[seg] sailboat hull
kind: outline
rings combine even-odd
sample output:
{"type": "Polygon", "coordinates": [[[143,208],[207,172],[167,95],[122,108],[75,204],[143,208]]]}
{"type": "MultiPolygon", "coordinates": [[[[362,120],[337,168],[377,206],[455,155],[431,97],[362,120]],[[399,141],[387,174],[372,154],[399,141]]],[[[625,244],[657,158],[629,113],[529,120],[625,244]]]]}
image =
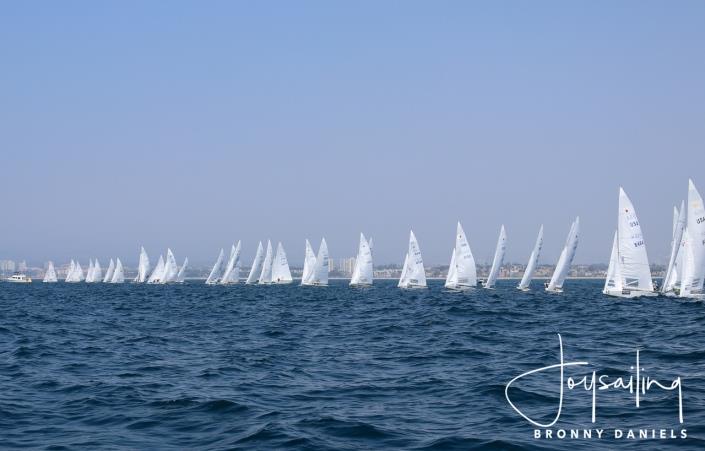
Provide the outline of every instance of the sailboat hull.
{"type": "Polygon", "coordinates": [[[644,291],[638,290],[630,290],[626,289],[622,290],[615,290],[610,289],[606,290],[603,290],[603,294],[613,297],[626,298],[631,299],[643,297],[654,297],[659,296],[657,292],[644,291]]]}
{"type": "Polygon", "coordinates": [[[469,285],[453,285],[451,286],[445,286],[445,289],[449,291],[458,292],[465,292],[470,291],[477,288],[469,285]]]}

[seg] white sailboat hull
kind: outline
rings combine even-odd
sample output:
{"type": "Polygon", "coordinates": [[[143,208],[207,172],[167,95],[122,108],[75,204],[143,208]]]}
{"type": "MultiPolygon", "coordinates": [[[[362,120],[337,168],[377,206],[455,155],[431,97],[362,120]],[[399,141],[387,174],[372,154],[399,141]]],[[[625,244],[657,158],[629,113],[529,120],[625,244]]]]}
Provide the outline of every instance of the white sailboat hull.
{"type": "Polygon", "coordinates": [[[622,289],[603,289],[603,294],[613,297],[626,298],[632,299],[642,297],[654,297],[658,296],[658,292],[638,290],[622,289]]]}

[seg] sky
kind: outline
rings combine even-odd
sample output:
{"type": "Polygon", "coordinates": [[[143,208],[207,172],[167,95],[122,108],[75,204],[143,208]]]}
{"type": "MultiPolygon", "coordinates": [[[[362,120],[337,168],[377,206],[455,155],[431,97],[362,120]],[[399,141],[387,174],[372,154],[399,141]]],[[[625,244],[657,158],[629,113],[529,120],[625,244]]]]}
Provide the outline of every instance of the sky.
{"type": "Polygon", "coordinates": [[[545,226],[544,264],[556,262],[574,216],[581,216],[581,234],[576,263],[608,262],[615,227],[619,185],[623,186],[636,206],[651,261],[665,263],[669,251],[673,206],[686,196],[689,176],[705,195],[705,1],[535,1],[382,1],[344,2],[316,1],[265,1],[153,2],[127,1],[5,2],[0,17],[0,257],[35,262],[117,257],[134,266],[142,244],[154,259],[168,247],[197,265],[213,262],[220,248],[242,239],[244,260],[252,259],[259,240],[283,241],[291,264],[302,263],[306,237],[316,246],[325,236],[333,259],[355,255],[360,231],[375,238],[375,264],[402,263],[413,228],[427,264],[448,264],[457,221],[461,220],[478,263],[491,260],[501,224],[507,226],[507,261],[526,262],[541,223],[545,226]]]}

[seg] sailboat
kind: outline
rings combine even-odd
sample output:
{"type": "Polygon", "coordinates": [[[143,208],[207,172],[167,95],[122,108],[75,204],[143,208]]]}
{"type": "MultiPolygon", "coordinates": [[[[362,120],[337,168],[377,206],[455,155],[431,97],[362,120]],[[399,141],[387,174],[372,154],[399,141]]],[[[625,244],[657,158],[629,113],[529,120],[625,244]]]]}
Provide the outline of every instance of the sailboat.
{"type": "Polygon", "coordinates": [[[536,241],[528,262],[523,276],[517,288],[523,291],[529,291],[529,287],[534,274],[537,267],[539,258],[543,243],[543,225],[541,225],[536,241]]]}
{"type": "Polygon", "coordinates": [[[220,281],[220,284],[235,284],[239,283],[241,263],[240,255],[241,253],[241,241],[238,241],[237,246],[233,245],[231,251],[227,266],[220,281]]]}
{"type": "Polygon", "coordinates": [[[579,234],[579,216],[575,220],[571,225],[567,239],[559,258],[550,281],[545,283],[545,291],[550,292],[559,293],[563,291],[563,284],[572,264],[573,259],[577,250],[579,234]]]}
{"type": "Polygon", "coordinates": [[[703,288],[705,280],[705,208],[703,204],[703,200],[696,188],[692,180],[689,180],[689,184],[687,208],[687,219],[685,232],[682,276],[680,288],[680,296],[683,297],[697,299],[705,299],[705,292],[703,288]]]}
{"type": "Polygon", "coordinates": [[[174,282],[177,283],[184,283],[185,279],[185,271],[187,267],[188,263],[188,258],[187,256],[184,260],[183,264],[179,270],[179,271],[174,282]]]}
{"type": "Polygon", "coordinates": [[[44,276],[43,281],[45,283],[56,283],[58,280],[54,266],[52,261],[50,261],[49,260],[47,269],[44,276]]]}
{"type": "Polygon", "coordinates": [[[165,264],[162,254],[161,256],[160,254],[157,264],[151,274],[147,281],[148,284],[157,284],[161,283],[164,274],[165,264]]]}
{"type": "MultiPolygon", "coordinates": [[[[305,261],[304,266],[304,272],[310,272],[307,276],[306,280],[302,279],[302,285],[323,286],[328,286],[329,266],[329,257],[327,245],[324,237],[321,242],[317,256],[311,260],[308,255],[306,257],[309,262],[305,261]],[[311,269],[311,263],[313,267],[311,269]]],[[[307,239],[307,254],[312,251],[307,239]]]]}
{"type": "Polygon", "coordinates": [[[71,259],[69,267],[64,281],[67,282],[72,282],[73,272],[74,274],[75,268],[75,263],[73,259],[71,259]]]}
{"type": "Polygon", "coordinates": [[[272,273],[273,261],[274,257],[270,239],[269,241],[268,239],[266,251],[263,262],[262,267],[258,281],[258,284],[272,284],[272,273]]]}
{"type": "Polygon", "coordinates": [[[404,264],[399,282],[398,287],[407,289],[422,288],[426,288],[426,282],[425,271],[419,246],[413,231],[411,231],[409,241],[408,251],[406,255],[404,264]]]}
{"type": "Polygon", "coordinates": [[[209,275],[205,282],[207,284],[212,285],[217,284],[220,279],[222,271],[222,263],[224,256],[224,251],[221,247],[221,249],[209,275]]]}
{"type": "Polygon", "coordinates": [[[373,262],[371,249],[372,248],[362,232],[360,236],[358,251],[350,283],[350,286],[357,287],[362,287],[371,286],[373,282],[373,262]]]}
{"type": "Polygon", "coordinates": [[[486,281],[483,285],[484,288],[493,289],[497,279],[503,262],[506,250],[506,241],[507,239],[504,225],[502,225],[500,231],[497,243],[492,266],[486,281]]]}
{"type": "Polygon", "coordinates": [[[74,283],[81,282],[85,280],[84,273],[78,261],[75,262],[71,259],[71,264],[65,282],[74,283]]]}
{"type": "Polygon", "coordinates": [[[305,239],[305,253],[304,264],[303,268],[302,275],[301,285],[313,285],[314,274],[316,262],[316,257],[308,239],[305,239]]]}
{"type": "Polygon", "coordinates": [[[124,282],[124,271],[123,266],[120,259],[118,258],[117,258],[114,272],[111,281],[110,279],[110,283],[115,284],[124,282]]]}
{"type": "Polygon", "coordinates": [[[150,264],[148,255],[145,249],[141,245],[138,267],[138,273],[136,277],[132,282],[139,283],[143,283],[147,281],[150,268],[150,264]]]}
{"type": "Polygon", "coordinates": [[[171,249],[168,248],[163,273],[160,283],[164,284],[174,282],[176,279],[178,272],[178,266],[174,255],[171,249]]]}
{"type": "Polygon", "coordinates": [[[247,279],[245,284],[255,284],[258,282],[259,276],[261,272],[264,255],[263,246],[261,241],[260,241],[257,249],[256,254],[247,279]]]}
{"type": "Polygon", "coordinates": [[[452,290],[467,290],[477,286],[477,277],[475,260],[464,231],[459,221],[456,228],[455,246],[452,251],[451,261],[445,283],[445,287],[452,290]]]}
{"type": "Polygon", "coordinates": [[[93,264],[93,260],[89,258],[89,265],[86,273],[85,282],[89,283],[93,282],[93,269],[94,271],[93,264]]]}
{"type": "Polygon", "coordinates": [[[92,277],[91,278],[91,282],[95,283],[103,281],[102,280],[103,275],[102,273],[102,269],[98,259],[95,259],[93,267],[92,277]]]}
{"type": "Polygon", "coordinates": [[[109,265],[106,271],[106,273],[103,279],[103,283],[107,283],[111,282],[114,273],[115,265],[113,259],[111,258],[109,262],[109,265]]]}
{"type": "Polygon", "coordinates": [[[663,280],[661,288],[661,293],[667,296],[674,296],[679,294],[680,288],[682,264],[684,252],[679,252],[684,246],[683,240],[686,220],[685,215],[686,211],[684,201],[681,202],[680,210],[674,206],[674,217],[670,256],[666,274],[663,280]]]}
{"type": "MultiPolygon", "coordinates": [[[[282,244],[279,241],[277,248],[277,252],[272,264],[272,270],[271,283],[280,284],[287,284],[293,281],[288,263],[287,257],[282,244]]],[[[327,270],[325,276],[326,285],[327,283],[327,270]]],[[[326,262],[327,260],[327,248],[326,250],[326,262]]],[[[323,240],[323,245],[326,243],[323,240]]]]}
{"type": "Polygon", "coordinates": [[[654,290],[645,244],[641,228],[636,212],[631,201],[621,186],[619,192],[618,225],[614,238],[609,267],[603,293],[610,296],[628,298],[634,298],[644,296],[656,296],[657,294],[654,290]]]}

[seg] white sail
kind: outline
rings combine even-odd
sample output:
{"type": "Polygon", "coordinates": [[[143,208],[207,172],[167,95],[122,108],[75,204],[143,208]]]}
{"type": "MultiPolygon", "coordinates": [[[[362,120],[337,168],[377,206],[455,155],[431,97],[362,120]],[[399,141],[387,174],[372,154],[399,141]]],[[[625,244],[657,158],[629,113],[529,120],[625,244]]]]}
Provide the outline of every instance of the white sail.
{"type": "Polygon", "coordinates": [[[523,290],[528,290],[537,266],[539,258],[543,243],[543,225],[541,225],[536,241],[528,262],[524,273],[519,285],[518,284],[518,289],[523,290]]]}
{"type": "Polygon", "coordinates": [[[456,251],[453,247],[449,268],[446,279],[445,284],[446,288],[454,289],[458,284],[458,274],[456,262],[456,251]]]}
{"type": "Polygon", "coordinates": [[[579,218],[578,216],[572,224],[564,247],[562,251],[552,277],[546,286],[546,291],[558,292],[562,291],[563,284],[567,276],[577,249],[579,236],[579,218]]]}
{"type": "Polygon", "coordinates": [[[500,231],[497,243],[492,266],[490,272],[484,285],[485,288],[493,288],[499,275],[500,270],[503,263],[506,250],[506,241],[507,239],[504,225],[502,225],[500,231]]]}
{"type": "MultiPolygon", "coordinates": [[[[164,259],[162,255],[160,255],[157,264],[151,274],[147,281],[147,283],[151,284],[155,284],[162,283],[164,273],[165,265],[164,259]]],[[[112,260],[111,263],[112,265],[112,260]]]]}
{"type": "Polygon", "coordinates": [[[305,239],[305,253],[304,264],[303,268],[302,275],[301,285],[309,285],[313,284],[314,273],[315,269],[316,261],[316,257],[308,239],[305,239]]]}
{"type": "Polygon", "coordinates": [[[66,275],[65,280],[65,282],[73,282],[73,274],[75,270],[75,263],[72,259],[70,262],[69,268],[66,275]]]}
{"type": "Polygon", "coordinates": [[[106,273],[103,279],[103,283],[109,283],[112,279],[114,272],[115,267],[113,259],[111,258],[109,262],[109,265],[106,271],[106,273]]]}
{"type": "Polygon", "coordinates": [[[458,222],[456,230],[455,263],[457,274],[457,285],[453,288],[462,289],[473,288],[477,286],[477,277],[475,260],[465,233],[460,222],[458,222]]]}
{"type": "Polygon", "coordinates": [[[262,267],[258,282],[260,284],[272,284],[272,269],[274,257],[270,239],[269,241],[268,239],[266,251],[262,267]]]}
{"type": "Polygon", "coordinates": [[[79,262],[77,260],[74,270],[73,281],[76,282],[81,282],[85,280],[84,272],[83,271],[81,267],[79,262]]]}
{"type": "Polygon", "coordinates": [[[688,200],[687,211],[687,224],[686,253],[684,262],[683,279],[681,283],[681,290],[680,295],[684,297],[700,298],[705,297],[705,291],[703,290],[705,275],[705,208],[703,201],[692,180],[689,180],[688,200]]]}
{"type": "MultiPolygon", "coordinates": [[[[281,242],[278,242],[277,251],[272,266],[272,275],[271,277],[272,283],[283,284],[291,283],[293,281],[288,263],[287,257],[281,242]]],[[[326,282],[327,284],[327,277],[326,282]]]]}
{"type": "Polygon", "coordinates": [[[183,264],[179,270],[175,280],[175,283],[184,283],[185,279],[185,272],[188,265],[188,259],[187,256],[184,260],[183,264]]]}
{"type": "Polygon", "coordinates": [[[233,245],[231,249],[230,257],[222,278],[220,282],[222,284],[235,284],[239,283],[241,263],[240,255],[241,253],[241,241],[238,241],[237,246],[233,245]]]}
{"type": "MultiPolygon", "coordinates": [[[[622,287],[625,295],[634,296],[631,291],[639,292],[643,294],[653,293],[653,286],[645,243],[641,227],[634,206],[624,190],[620,186],[619,193],[618,226],[618,259],[619,273],[622,278],[622,287]]],[[[621,293],[609,293],[621,296],[621,293]]]]}
{"type": "Polygon", "coordinates": [[[224,251],[225,250],[221,249],[209,275],[205,282],[207,284],[217,284],[220,279],[222,271],[222,264],[224,257],[224,251]]]}
{"type": "Polygon", "coordinates": [[[86,274],[85,280],[88,284],[89,283],[93,282],[93,260],[89,258],[89,265],[87,269],[86,274]]]}
{"type": "Polygon", "coordinates": [[[138,273],[133,282],[139,283],[143,283],[147,281],[150,268],[150,264],[148,255],[145,249],[141,245],[138,267],[138,273]]]}
{"type": "Polygon", "coordinates": [[[398,284],[398,287],[403,288],[405,288],[407,283],[408,276],[409,270],[409,256],[408,251],[405,255],[405,257],[400,277],[398,284]]]}
{"type": "Polygon", "coordinates": [[[247,279],[245,284],[254,284],[258,282],[258,278],[261,272],[261,269],[264,256],[263,246],[261,241],[260,241],[257,249],[256,254],[247,279]]]}
{"type": "Polygon", "coordinates": [[[161,283],[170,283],[175,281],[178,274],[178,266],[174,255],[170,248],[168,248],[166,260],[165,259],[164,273],[162,277],[161,283]]]}
{"type": "Polygon", "coordinates": [[[48,266],[43,279],[43,282],[48,283],[54,283],[58,281],[57,275],[52,261],[48,261],[48,266]]]}
{"type": "Polygon", "coordinates": [[[315,262],[313,278],[312,284],[320,286],[328,286],[329,268],[329,255],[326,241],[323,237],[319,249],[315,262]]]}
{"type": "Polygon", "coordinates": [[[371,252],[373,251],[373,239],[371,236],[368,241],[368,245],[371,252]]]}
{"type": "Polygon", "coordinates": [[[426,288],[426,282],[425,271],[419,245],[412,230],[410,234],[408,254],[406,267],[406,271],[403,271],[403,279],[400,279],[400,286],[404,288],[426,288]]]}
{"type": "Polygon", "coordinates": [[[685,215],[685,205],[682,201],[680,210],[676,207],[674,207],[674,216],[673,231],[671,245],[671,251],[667,270],[662,283],[661,289],[661,293],[665,294],[673,292],[678,281],[678,269],[677,267],[679,252],[682,243],[686,220],[685,215]]]}
{"type": "Polygon", "coordinates": [[[97,282],[101,282],[103,277],[102,270],[101,266],[97,258],[94,262],[93,269],[92,278],[92,282],[96,283],[97,282]]]}
{"type": "Polygon", "coordinates": [[[623,280],[619,270],[618,241],[618,232],[615,231],[609,264],[605,284],[602,293],[607,294],[611,292],[621,292],[623,288],[622,281],[623,280]]]}
{"type": "Polygon", "coordinates": [[[361,232],[358,252],[352,277],[350,283],[351,286],[370,286],[373,282],[373,262],[371,248],[368,241],[365,238],[361,232]]]}
{"type": "Polygon", "coordinates": [[[123,283],[124,281],[124,271],[123,266],[120,259],[118,258],[117,257],[115,268],[112,279],[111,279],[110,283],[116,284],[117,283],[123,283]]]}

